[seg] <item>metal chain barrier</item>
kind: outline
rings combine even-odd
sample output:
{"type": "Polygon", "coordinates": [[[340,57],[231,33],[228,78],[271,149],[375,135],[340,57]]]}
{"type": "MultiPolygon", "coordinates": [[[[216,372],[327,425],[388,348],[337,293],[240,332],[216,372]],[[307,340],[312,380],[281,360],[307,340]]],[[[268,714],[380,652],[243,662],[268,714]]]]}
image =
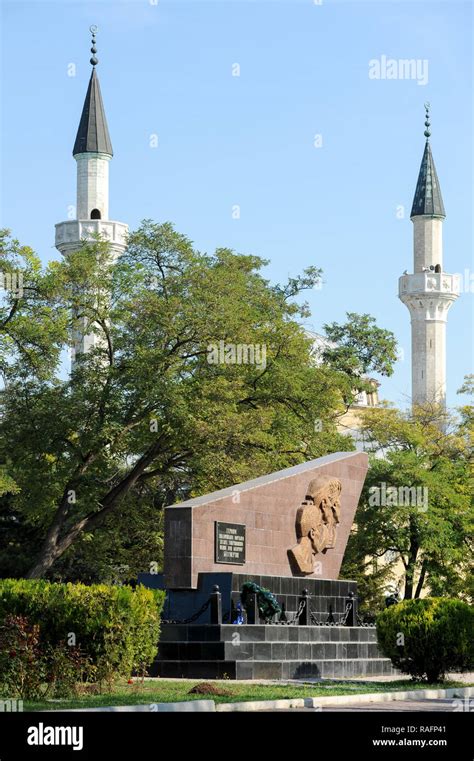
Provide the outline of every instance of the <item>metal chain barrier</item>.
{"type": "Polygon", "coordinates": [[[367,628],[376,628],[376,624],[374,623],[372,623],[364,622],[362,618],[358,615],[357,616],[357,622],[359,626],[367,628]]]}
{"type": "Polygon", "coordinates": [[[301,599],[297,610],[294,616],[290,621],[286,622],[287,625],[293,625],[297,623],[298,623],[299,619],[301,616],[305,608],[307,603],[307,599],[301,599]]]}
{"type": "Polygon", "coordinates": [[[352,602],[347,602],[345,607],[345,611],[341,620],[340,625],[346,625],[347,620],[350,612],[351,612],[352,608],[352,602]]]}
{"type": "Polygon", "coordinates": [[[321,621],[318,621],[313,613],[311,613],[310,617],[312,625],[323,626],[327,626],[336,625],[325,622],[321,621]]]}
{"type": "MultiPolygon", "coordinates": [[[[331,607],[327,621],[318,621],[313,613],[308,609],[308,618],[313,625],[320,626],[345,626],[352,608],[352,602],[347,600],[344,613],[340,614],[340,618],[338,622],[334,619],[334,614],[331,607]]],[[[211,595],[200,609],[191,616],[185,619],[163,619],[162,622],[166,624],[191,624],[198,620],[208,609],[211,603],[211,595]]],[[[309,601],[309,597],[302,597],[299,602],[298,609],[290,620],[282,620],[275,622],[268,622],[274,625],[297,625],[303,613],[308,605],[309,601]]],[[[364,622],[357,612],[356,620],[358,626],[369,628],[375,628],[375,624],[364,622]]],[[[231,611],[227,611],[222,618],[222,623],[229,621],[231,611]]]]}

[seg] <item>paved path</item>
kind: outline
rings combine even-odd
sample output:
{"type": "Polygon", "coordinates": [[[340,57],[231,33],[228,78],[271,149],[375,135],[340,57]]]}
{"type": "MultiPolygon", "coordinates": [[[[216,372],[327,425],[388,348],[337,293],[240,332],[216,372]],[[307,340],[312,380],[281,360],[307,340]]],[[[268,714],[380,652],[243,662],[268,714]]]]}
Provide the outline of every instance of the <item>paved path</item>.
{"type": "MultiPolygon", "coordinates": [[[[300,684],[303,682],[313,684],[324,684],[325,681],[338,682],[342,684],[349,682],[352,684],[368,684],[380,682],[395,682],[401,679],[409,679],[410,677],[406,674],[398,674],[387,676],[364,676],[359,678],[355,677],[352,679],[333,679],[329,680],[319,679],[311,679],[311,677],[304,679],[292,679],[288,680],[287,684],[300,684]]],[[[474,684],[474,671],[467,671],[463,673],[446,674],[446,681],[456,682],[464,684],[474,684]]],[[[273,684],[278,684],[278,682],[273,682],[273,684]]]]}
{"type": "Polygon", "coordinates": [[[453,703],[453,699],[436,699],[434,700],[424,699],[418,700],[397,701],[385,702],[373,702],[361,703],[350,706],[344,706],[324,707],[322,711],[360,711],[365,712],[369,711],[384,712],[421,712],[425,711],[446,712],[453,712],[454,708],[453,703]]]}
{"type": "MultiPolygon", "coordinates": [[[[322,712],[390,712],[422,712],[426,711],[445,712],[453,712],[454,708],[453,699],[440,699],[435,700],[425,699],[400,701],[359,703],[345,706],[323,706],[322,712]]],[[[321,712],[321,709],[305,708],[300,709],[290,709],[294,712],[321,712]]]]}

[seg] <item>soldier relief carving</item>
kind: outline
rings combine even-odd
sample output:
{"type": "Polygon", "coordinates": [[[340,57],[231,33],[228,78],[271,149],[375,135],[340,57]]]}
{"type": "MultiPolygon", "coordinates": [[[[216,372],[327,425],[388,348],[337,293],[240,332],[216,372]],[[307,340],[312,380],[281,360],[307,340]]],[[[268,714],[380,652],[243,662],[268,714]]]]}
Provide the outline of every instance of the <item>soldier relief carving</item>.
{"type": "Polygon", "coordinates": [[[308,575],[314,573],[314,566],[317,555],[335,547],[337,529],[340,519],[340,497],[342,486],[339,479],[325,476],[320,476],[310,481],[305,498],[297,512],[295,529],[298,542],[294,547],[288,550],[288,554],[293,573],[300,575],[308,575]]]}

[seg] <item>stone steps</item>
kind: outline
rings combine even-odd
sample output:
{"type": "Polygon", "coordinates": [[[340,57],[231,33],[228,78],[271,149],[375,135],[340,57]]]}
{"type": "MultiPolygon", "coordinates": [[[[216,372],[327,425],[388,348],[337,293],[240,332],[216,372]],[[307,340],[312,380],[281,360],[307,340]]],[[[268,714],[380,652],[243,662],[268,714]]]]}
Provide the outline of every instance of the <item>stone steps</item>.
{"type": "Polygon", "coordinates": [[[382,658],[377,645],[375,629],[366,627],[263,625],[231,625],[163,624],[160,639],[158,656],[148,673],[153,676],[172,677],[238,679],[288,679],[308,677],[333,678],[345,678],[378,675],[390,675],[395,673],[389,660],[382,658]]]}
{"type": "Polygon", "coordinates": [[[241,641],[259,642],[285,641],[312,642],[316,643],[327,642],[376,642],[376,629],[369,627],[312,626],[280,625],[237,625],[225,624],[221,625],[175,624],[163,624],[160,636],[160,642],[199,642],[234,641],[236,633],[241,641]]]}
{"type": "Polygon", "coordinates": [[[233,642],[211,642],[161,642],[159,649],[159,660],[166,660],[255,660],[328,660],[335,659],[380,658],[380,653],[375,642],[278,642],[253,642],[247,641],[233,642]]]}
{"type": "Polygon", "coordinates": [[[150,670],[150,675],[166,678],[212,679],[273,679],[280,680],[304,678],[360,678],[366,676],[384,675],[390,676],[395,673],[388,659],[380,658],[376,659],[333,659],[318,661],[289,660],[280,662],[274,661],[215,661],[207,660],[185,661],[177,660],[155,661],[150,670]]]}

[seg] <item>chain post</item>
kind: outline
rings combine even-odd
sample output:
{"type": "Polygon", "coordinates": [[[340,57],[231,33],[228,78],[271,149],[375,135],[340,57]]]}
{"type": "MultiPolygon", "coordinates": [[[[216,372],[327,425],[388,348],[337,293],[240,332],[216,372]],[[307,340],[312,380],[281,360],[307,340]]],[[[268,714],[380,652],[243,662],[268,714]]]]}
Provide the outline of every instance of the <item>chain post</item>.
{"type": "Polygon", "coordinates": [[[222,596],[218,585],[214,585],[210,597],[210,617],[212,625],[218,625],[222,624],[222,596]]]}
{"type": "Polygon", "coordinates": [[[346,613],[344,623],[344,625],[349,626],[357,626],[357,599],[352,590],[346,600],[346,613]]]}
{"type": "Polygon", "coordinates": [[[298,625],[310,625],[310,597],[308,589],[303,589],[302,594],[299,600],[299,603],[301,607],[301,611],[298,620],[298,625]]]}
{"type": "Polygon", "coordinates": [[[258,606],[257,594],[255,592],[251,592],[248,596],[247,617],[247,623],[250,624],[258,625],[260,620],[258,606]]]}

